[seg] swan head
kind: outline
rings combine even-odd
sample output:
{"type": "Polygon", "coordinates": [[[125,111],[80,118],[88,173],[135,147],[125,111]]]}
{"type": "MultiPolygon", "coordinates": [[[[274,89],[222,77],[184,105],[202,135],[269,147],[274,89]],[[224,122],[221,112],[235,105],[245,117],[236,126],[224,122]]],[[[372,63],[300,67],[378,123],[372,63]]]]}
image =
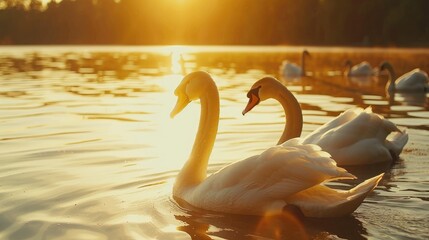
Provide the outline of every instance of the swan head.
{"type": "Polygon", "coordinates": [[[264,101],[268,99],[273,97],[272,92],[277,88],[277,84],[281,83],[273,77],[264,77],[254,83],[249,91],[248,90],[247,96],[249,100],[245,108],[242,113],[244,115],[251,110],[262,101],[264,101]]]}
{"type": "Polygon", "coordinates": [[[345,67],[351,68],[352,66],[353,65],[351,60],[349,59],[345,61],[344,64],[345,67]]]}
{"type": "Polygon", "coordinates": [[[306,50],[303,50],[302,54],[305,56],[307,56],[311,57],[311,56],[308,50],[304,49],[306,50]]]}
{"type": "Polygon", "coordinates": [[[395,91],[396,87],[395,88],[395,83],[393,79],[395,79],[395,73],[393,69],[393,66],[387,61],[385,61],[381,63],[379,67],[379,75],[386,70],[387,71],[389,75],[389,79],[386,85],[386,90],[387,92],[391,92],[395,91]]]}
{"type": "Polygon", "coordinates": [[[381,72],[385,70],[389,71],[393,70],[393,68],[391,64],[387,61],[384,61],[380,64],[379,69],[380,69],[379,71],[381,72]]]}
{"type": "Polygon", "coordinates": [[[391,62],[385,61],[383,61],[379,66],[379,76],[382,72],[387,71],[389,73],[391,78],[395,78],[395,73],[393,67],[390,63],[391,62]]]}
{"type": "Polygon", "coordinates": [[[190,102],[194,100],[199,99],[204,92],[206,92],[206,89],[210,82],[214,83],[211,77],[207,72],[201,71],[197,71],[186,75],[177,87],[174,92],[177,97],[177,101],[175,106],[170,114],[171,119],[172,118],[182,111],[190,102]]]}

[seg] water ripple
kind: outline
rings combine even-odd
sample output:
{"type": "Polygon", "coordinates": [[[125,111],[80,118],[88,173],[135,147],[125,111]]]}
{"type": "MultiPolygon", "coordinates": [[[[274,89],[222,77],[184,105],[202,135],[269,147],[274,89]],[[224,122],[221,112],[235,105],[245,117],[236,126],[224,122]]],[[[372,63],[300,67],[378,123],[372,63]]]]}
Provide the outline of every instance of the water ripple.
{"type": "MultiPolygon", "coordinates": [[[[356,60],[362,58],[375,62],[384,57],[399,62],[397,72],[402,73],[417,66],[401,57],[409,50],[400,50],[386,54],[382,51],[340,51],[312,48],[315,58],[308,62],[312,77],[302,79],[280,80],[294,93],[301,104],[304,117],[303,136],[352,107],[372,107],[374,111],[401,126],[406,126],[410,139],[398,161],[392,163],[348,168],[359,179],[330,183],[331,187],[347,189],[378,173],[386,173],[379,185],[352,215],[337,219],[308,219],[288,208],[285,215],[267,217],[242,216],[216,213],[195,208],[170,197],[174,180],[191,149],[197,125],[199,106],[195,103],[172,121],[168,115],[176,100],[173,91],[183,76],[172,71],[171,49],[162,47],[146,48],[96,47],[59,47],[22,48],[9,46],[0,56],[0,151],[1,155],[0,180],[0,239],[257,239],[273,239],[279,232],[287,236],[306,237],[310,239],[428,239],[429,180],[427,176],[429,148],[429,108],[427,95],[397,94],[391,97],[385,95],[383,85],[343,78],[341,74],[343,65],[331,65],[346,57],[356,60]],[[323,69],[329,69],[333,74],[324,74],[323,69]]],[[[211,174],[232,162],[257,154],[276,143],[283,130],[285,119],[283,108],[275,101],[266,101],[245,116],[240,114],[247,102],[246,93],[256,79],[269,75],[278,77],[279,63],[286,57],[296,57],[297,48],[272,48],[268,51],[220,51],[207,48],[211,51],[182,52],[186,71],[206,70],[211,73],[220,90],[221,104],[221,117],[217,139],[206,173],[211,174]]],[[[417,53],[427,58],[428,50],[422,50],[417,53]]]]}

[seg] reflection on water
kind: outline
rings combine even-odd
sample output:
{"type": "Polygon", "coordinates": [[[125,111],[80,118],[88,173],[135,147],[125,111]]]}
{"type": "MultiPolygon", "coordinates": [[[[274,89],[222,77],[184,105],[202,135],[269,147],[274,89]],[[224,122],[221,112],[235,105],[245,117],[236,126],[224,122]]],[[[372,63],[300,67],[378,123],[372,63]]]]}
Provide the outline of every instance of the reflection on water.
{"type": "Polygon", "coordinates": [[[305,218],[294,209],[286,209],[283,215],[259,217],[218,214],[177,204],[171,197],[172,182],[189,153],[198,121],[199,105],[193,104],[173,120],[169,119],[169,113],[175,102],[173,91],[184,73],[197,70],[208,70],[217,82],[221,99],[221,116],[219,131],[208,171],[214,172],[226,164],[255,154],[276,143],[284,124],[283,110],[276,101],[268,101],[244,117],[240,114],[247,101],[245,94],[254,81],[266,75],[278,75],[279,64],[286,59],[299,62],[301,48],[194,47],[167,47],[3,47],[0,56],[0,152],[2,156],[0,171],[0,238],[5,239],[241,239],[332,239],[338,237],[348,239],[401,239],[428,239],[429,180],[428,175],[429,110],[427,94],[398,94],[386,96],[384,90],[386,78],[357,79],[347,78],[342,75],[344,59],[356,61],[368,60],[373,66],[386,59],[398,66],[398,74],[417,67],[429,70],[428,50],[401,50],[308,48],[312,55],[307,64],[308,77],[281,80],[296,96],[302,105],[304,117],[304,136],[345,110],[355,106],[367,107],[407,129],[410,139],[400,158],[393,163],[349,168],[359,179],[331,184],[344,190],[384,171],[385,175],[378,187],[352,215],[344,218],[319,220],[305,218]]]}
{"type": "Polygon", "coordinates": [[[317,219],[305,218],[297,211],[286,209],[284,213],[275,215],[268,215],[263,217],[232,215],[224,215],[196,211],[188,211],[186,215],[176,215],[176,219],[181,221],[182,225],[178,229],[187,233],[194,239],[212,239],[212,237],[218,237],[222,239],[257,239],[262,237],[269,239],[332,239],[333,235],[337,235],[347,239],[364,239],[364,235],[367,233],[361,222],[353,216],[331,219],[328,221],[325,219],[317,219]]]}

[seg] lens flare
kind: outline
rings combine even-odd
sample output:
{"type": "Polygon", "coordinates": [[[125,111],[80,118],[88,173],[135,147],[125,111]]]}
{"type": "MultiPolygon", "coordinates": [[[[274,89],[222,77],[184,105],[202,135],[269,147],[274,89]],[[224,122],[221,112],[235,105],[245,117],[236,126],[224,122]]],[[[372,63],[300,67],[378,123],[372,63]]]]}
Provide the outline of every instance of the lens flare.
{"type": "Polygon", "coordinates": [[[309,239],[307,234],[303,225],[297,217],[292,213],[285,211],[281,213],[268,213],[263,217],[261,219],[257,226],[256,230],[256,234],[261,236],[268,237],[275,239],[294,239],[305,240],[309,239]]]}

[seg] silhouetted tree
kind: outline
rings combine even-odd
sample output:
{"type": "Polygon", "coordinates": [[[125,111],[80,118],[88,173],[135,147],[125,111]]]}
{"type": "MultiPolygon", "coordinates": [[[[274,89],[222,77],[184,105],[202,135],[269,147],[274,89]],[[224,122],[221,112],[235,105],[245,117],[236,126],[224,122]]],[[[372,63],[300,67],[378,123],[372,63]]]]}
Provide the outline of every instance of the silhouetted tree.
{"type": "Polygon", "coordinates": [[[38,0],[0,0],[0,44],[272,44],[327,45],[429,45],[429,0],[305,0],[301,1],[291,0],[191,0],[182,1],[162,0],[73,0],[51,1],[45,6],[38,0]]]}

